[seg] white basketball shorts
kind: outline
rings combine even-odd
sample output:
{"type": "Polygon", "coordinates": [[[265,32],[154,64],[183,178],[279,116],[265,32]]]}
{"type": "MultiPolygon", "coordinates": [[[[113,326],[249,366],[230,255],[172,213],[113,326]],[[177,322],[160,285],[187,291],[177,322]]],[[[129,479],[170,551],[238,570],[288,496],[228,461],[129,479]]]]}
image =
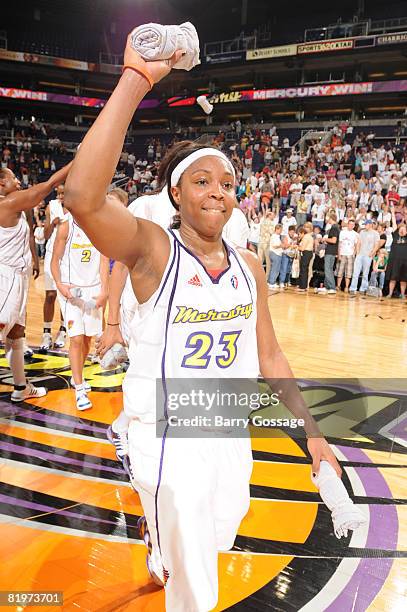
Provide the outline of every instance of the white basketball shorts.
{"type": "Polygon", "coordinates": [[[17,324],[25,327],[26,311],[29,283],[29,279],[30,271],[23,272],[6,265],[0,264],[0,338],[5,339],[13,327],[17,324]]]}
{"type": "Polygon", "coordinates": [[[51,273],[51,267],[52,252],[46,252],[44,259],[44,283],[45,291],[56,291],[56,286],[55,282],[51,273]]]}
{"type": "Polygon", "coordinates": [[[89,309],[85,308],[85,303],[90,300],[95,298],[100,294],[101,288],[100,284],[90,287],[81,287],[82,294],[81,298],[74,298],[71,300],[66,300],[58,291],[58,299],[63,316],[68,336],[72,337],[80,335],[85,335],[89,337],[97,336],[102,334],[102,330],[103,312],[102,308],[94,309],[89,309]]]}

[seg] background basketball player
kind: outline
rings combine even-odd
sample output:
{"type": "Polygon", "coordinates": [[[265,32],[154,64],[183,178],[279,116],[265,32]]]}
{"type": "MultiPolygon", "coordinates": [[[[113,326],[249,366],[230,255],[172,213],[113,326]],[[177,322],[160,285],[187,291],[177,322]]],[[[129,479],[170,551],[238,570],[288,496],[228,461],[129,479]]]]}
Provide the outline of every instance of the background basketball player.
{"type": "MultiPolygon", "coordinates": [[[[56,285],[51,273],[51,261],[57,230],[59,223],[66,221],[65,213],[63,208],[64,196],[64,186],[60,184],[57,188],[57,197],[49,202],[46,212],[46,217],[44,229],[45,239],[47,240],[46,247],[46,252],[44,260],[44,275],[45,297],[43,308],[43,317],[44,321],[43,334],[40,350],[46,351],[52,348],[52,341],[51,328],[54,315],[56,297],[57,297],[56,285]]],[[[64,348],[66,337],[66,329],[61,312],[61,325],[54,344],[56,348],[64,348]]]]}
{"type": "Polygon", "coordinates": [[[14,390],[11,395],[11,401],[18,402],[31,397],[40,397],[46,394],[47,390],[43,387],[36,387],[26,381],[24,369],[24,340],[27,298],[32,259],[30,245],[35,248],[25,212],[29,212],[36,206],[60,183],[64,181],[70,168],[70,164],[57,172],[47,181],[36,185],[24,191],[20,191],[21,186],[19,181],[11,170],[7,168],[0,170],[0,335],[4,341],[6,357],[9,363],[13,375],[14,385],[14,390]]]}
{"type": "Polygon", "coordinates": [[[58,226],[51,262],[51,271],[57,287],[59,303],[67,326],[68,335],[70,339],[69,356],[72,373],[71,384],[75,389],[77,410],[85,410],[93,407],[87,394],[91,386],[83,380],[83,367],[89,352],[92,337],[102,334],[103,309],[107,301],[109,262],[107,258],[100,255],[81,228],[76,224],[71,215],[68,215],[68,220],[58,226]]]}

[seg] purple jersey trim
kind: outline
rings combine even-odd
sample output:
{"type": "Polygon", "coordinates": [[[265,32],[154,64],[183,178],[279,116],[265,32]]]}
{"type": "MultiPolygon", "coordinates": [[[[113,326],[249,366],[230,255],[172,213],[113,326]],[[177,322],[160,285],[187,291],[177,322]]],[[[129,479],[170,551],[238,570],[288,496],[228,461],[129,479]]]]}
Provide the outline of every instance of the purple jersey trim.
{"type": "MultiPolygon", "coordinates": [[[[176,255],[176,265],[173,285],[168,304],[165,331],[165,338],[161,364],[162,383],[164,392],[164,415],[168,421],[167,400],[168,395],[167,391],[165,367],[165,362],[170,314],[174,297],[177,284],[180,260],[179,244],[174,242],[174,258],[176,255]]],[[[165,442],[168,429],[168,423],[163,434],[157,485],[155,495],[155,517],[158,546],[161,553],[158,513],[158,498],[162,475],[165,447],[165,442]]]]}
{"type": "Polygon", "coordinates": [[[230,250],[226,242],[222,238],[222,242],[225,248],[227,258],[228,266],[214,279],[208,272],[206,268],[195,254],[191,251],[182,243],[170,228],[170,232],[181,248],[189,254],[193,258],[194,258],[203,269],[208,278],[210,279],[212,284],[218,284],[223,275],[229,271],[231,266],[229,252],[230,254],[230,250]]]}
{"type": "Polygon", "coordinates": [[[252,290],[251,286],[252,284],[245,271],[242,266],[237,254],[234,250],[230,248],[229,250],[230,252],[234,257],[244,277],[248,287],[252,302],[253,302],[253,297],[252,290]]]}
{"type": "Polygon", "coordinates": [[[168,280],[169,276],[174,264],[176,256],[176,250],[175,245],[177,244],[173,241],[172,247],[173,249],[173,253],[171,262],[164,280],[160,289],[159,294],[154,304],[154,308],[156,307],[168,280]]]}

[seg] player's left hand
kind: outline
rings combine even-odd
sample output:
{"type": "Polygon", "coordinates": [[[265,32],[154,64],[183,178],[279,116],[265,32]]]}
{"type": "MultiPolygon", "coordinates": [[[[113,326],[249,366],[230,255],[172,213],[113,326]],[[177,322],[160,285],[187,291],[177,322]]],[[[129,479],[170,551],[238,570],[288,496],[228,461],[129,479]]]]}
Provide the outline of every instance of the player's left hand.
{"type": "Polygon", "coordinates": [[[143,72],[148,72],[155,84],[169,74],[172,68],[180,59],[183,53],[181,50],[175,52],[173,56],[167,60],[158,60],[150,62],[146,62],[131,46],[131,32],[127,38],[127,42],[124,54],[124,66],[140,66],[143,72]]]}
{"type": "Polygon", "coordinates": [[[122,344],[124,347],[125,343],[118,324],[113,326],[108,324],[107,325],[102,335],[96,342],[96,353],[99,357],[103,357],[108,350],[116,343],[122,344]]]}
{"type": "Polygon", "coordinates": [[[97,296],[93,296],[93,300],[94,298],[96,300],[96,304],[95,308],[104,308],[107,302],[108,296],[108,294],[106,293],[102,293],[97,296]]]}
{"type": "Polygon", "coordinates": [[[307,443],[308,450],[312,458],[312,470],[313,474],[318,474],[320,467],[320,461],[325,460],[330,463],[340,478],[342,474],[342,471],[338,462],[330,446],[325,438],[308,438],[307,443]]]}
{"type": "Polygon", "coordinates": [[[40,272],[38,259],[37,261],[33,263],[32,272],[34,280],[36,280],[39,276],[40,272]]]}

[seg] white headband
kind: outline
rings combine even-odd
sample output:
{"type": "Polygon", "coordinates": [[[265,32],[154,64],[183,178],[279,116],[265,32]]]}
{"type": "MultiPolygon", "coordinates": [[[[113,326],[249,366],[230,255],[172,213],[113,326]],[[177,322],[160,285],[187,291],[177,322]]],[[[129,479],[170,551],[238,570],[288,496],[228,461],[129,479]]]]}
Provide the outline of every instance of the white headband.
{"type": "Polygon", "coordinates": [[[213,156],[218,157],[224,160],[227,164],[235,179],[235,171],[233,166],[230,160],[224,153],[219,150],[214,148],[207,147],[198,150],[192,153],[182,160],[174,169],[171,175],[170,184],[171,187],[176,186],[180,180],[181,176],[188,167],[197,160],[202,157],[209,156],[213,156]]]}

